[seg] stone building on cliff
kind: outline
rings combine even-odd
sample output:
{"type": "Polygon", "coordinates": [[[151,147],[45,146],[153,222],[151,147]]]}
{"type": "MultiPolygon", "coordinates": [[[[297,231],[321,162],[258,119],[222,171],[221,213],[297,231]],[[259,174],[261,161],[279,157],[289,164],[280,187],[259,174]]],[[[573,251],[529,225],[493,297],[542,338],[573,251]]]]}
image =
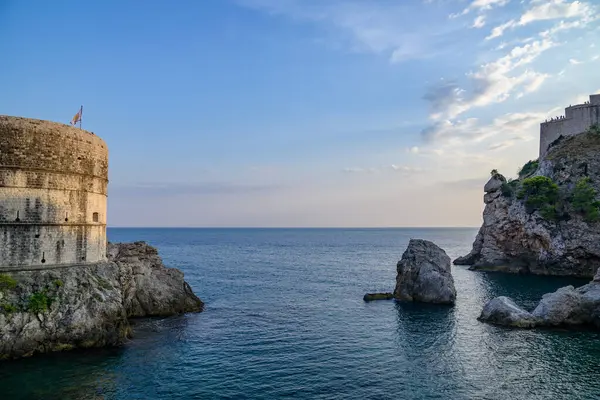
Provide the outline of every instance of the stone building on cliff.
{"type": "Polygon", "coordinates": [[[565,109],[565,115],[543,122],[540,127],[540,144],[539,155],[540,159],[544,157],[548,151],[549,145],[562,136],[574,136],[586,131],[589,127],[595,124],[600,124],[600,94],[590,95],[590,100],[582,104],[570,106],[565,109]]]}
{"type": "Polygon", "coordinates": [[[60,266],[97,263],[106,260],[106,232],[108,165],[108,150],[104,141],[92,133],[63,124],[40,120],[0,115],[0,270],[45,268],[53,266],[60,266]]]}

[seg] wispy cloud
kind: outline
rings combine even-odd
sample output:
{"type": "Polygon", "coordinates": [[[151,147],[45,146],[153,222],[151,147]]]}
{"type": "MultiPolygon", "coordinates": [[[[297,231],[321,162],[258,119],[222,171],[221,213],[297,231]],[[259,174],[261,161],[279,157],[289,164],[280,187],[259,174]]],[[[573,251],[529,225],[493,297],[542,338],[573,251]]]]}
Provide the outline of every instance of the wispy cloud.
{"type": "Polygon", "coordinates": [[[118,196],[147,196],[151,197],[162,196],[193,195],[219,195],[242,194],[272,192],[280,190],[283,186],[274,184],[264,185],[242,184],[227,182],[210,182],[188,183],[162,182],[141,182],[128,185],[120,184],[111,186],[111,191],[118,196]]]}
{"type": "Polygon", "coordinates": [[[472,27],[475,28],[481,28],[485,26],[485,20],[486,20],[485,16],[481,15],[477,17],[476,17],[473,23],[472,27]]]}
{"type": "Polygon", "coordinates": [[[465,8],[459,13],[451,14],[449,18],[455,18],[462,15],[465,15],[472,11],[477,11],[481,12],[485,11],[490,10],[495,7],[500,7],[508,4],[510,0],[474,0],[465,8]]]}
{"type": "Polygon", "coordinates": [[[510,20],[505,23],[495,27],[487,38],[492,39],[502,36],[506,30],[527,25],[537,21],[564,19],[577,19],[577,21],[569,22],[562,21],[554,28],[554,31],[582,27],[596,18],[598,12],[597,7],[593,6],[589,3],[575,0],[571,2],[563,0],[533,0],[529,3],[533,6],[528,9],[517,19],[510,20]]]}
{"type": "Polygon", "coordinates": [[[542,39],[520,46],[516,46],[506,55],[494,61],[484,64],[477,71],[467,74],[470,81],[471,90],[469,91],[458,86],[454,81],[444,81],[431,87],[424,97],[425,100],[429,101],[432,112],[431,116],[435,121],[443,118],[452,119],[464,113],[474,107],[480,107],[495,103],[499,103],[508,99],[512,93],[520,89],[523,94],[536,91],[549,75],[529,69],[518,71],[518,69],[531,63],[545,51],[557,45],[549,39],[542,39]]]}
{"type": "Polygon", "coordinates": [[[264,11],[272,15],[307,21],[324,26],[333,27],[338,34],[338,41],[347,42],[350,49],[354,51],[364,51],[387,55],[392,63],[397,63],[412,59],[429,58],[443,51],[448,51],[452,44],[448,37],[454,28],[441,24],[425,24],[411,16],[423,14],[421,2],[377,2],[353,0],[332,0],[326,1],[308,0],[237,0],[239,5],[264,11]]]}
{"type": "Polygon", "coordinates": [[[496,118],[489,124],[481,124],[479,120],[475,118],[471,118],[454,122],[447,120],[441,121],[425,129],[421,133],[426,142],[431,143],[437,142],[470,141],[479,142],[496,136],[505,137],[509,135],[513,137],[512,141],[518,140],[515,134],[525,132],[538,125],[549,113],[511,113],[496,118]]]}

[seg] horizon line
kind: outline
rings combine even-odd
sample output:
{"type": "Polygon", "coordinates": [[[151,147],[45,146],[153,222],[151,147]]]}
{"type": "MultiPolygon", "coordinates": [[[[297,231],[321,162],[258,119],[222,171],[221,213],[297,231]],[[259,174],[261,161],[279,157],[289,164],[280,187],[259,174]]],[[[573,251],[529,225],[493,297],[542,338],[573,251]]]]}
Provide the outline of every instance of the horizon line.
{"type": "Polygon", "coordinates": [[[107,228],[114,229],[473,229],[480,228],[480,226],[383,226],[379,227],[357,226],[346,227],[340,226],[331,226],[327,227],[317,226],[312,227],[310,226],[107,226],[107,228]]]}

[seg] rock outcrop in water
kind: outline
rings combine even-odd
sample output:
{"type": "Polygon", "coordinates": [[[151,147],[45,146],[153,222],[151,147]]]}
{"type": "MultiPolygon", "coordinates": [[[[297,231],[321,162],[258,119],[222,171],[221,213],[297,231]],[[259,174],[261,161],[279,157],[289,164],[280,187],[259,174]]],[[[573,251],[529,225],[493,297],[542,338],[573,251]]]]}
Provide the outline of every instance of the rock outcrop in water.
{"type": "Polygon", "coordinates": [[[535,323],[533,316],[528,312],[516,305],[512,299],[504,296],[500,296],[493,299],[486,304],[479,318],[479,320],[499,325],[527,328],[534,327],[535,323]]]}
{"type": "Polygon", "coordinates": [[[120,345],[132,334],[127,317],[165,316],[185,312],[201,312],[204,305],[184,280],[182,271],[164,267],[156,249],[142,242],[122,244],[108,244],[108,262],[95,265],[31,271],[23,271],[0,274],[0,359],[25,357],[33,354],[71,349],[120,345]]]}
{"type": "Polygon", "coordinates": [[[446,252],[430,241],[418,239],[411,239],[407,248],[397,266],[397,281],[393,296],[398,300],[433,303],[454,304],[456,297],[456,292],[451,271],[451,261],[446,252]]]}
{"type": "Polygon", "coordinates": [[[511,300],[505,297],[500,297],[493,299],[486,304],[479,319],[486,322],[501,325],[530,328],[535,327],[579,327],[586,326],[600,329],[600,270],[592,282],[581,287],[577,288],[570,286],[563,287],[552,293],[545,294],[539,303],[531,313],[519,307],[511,300]]]}
{"type": "Polygon", "coordinates": [[[560,139],[552,145],[548,154],[533,171],[524,174],[517,180],[509,182],[500,174],[495,173],[485,186],[483,222],[469,254],[454,261],[458,265],[470,265],[472,269],[482,269],[509,272],[582,277],[592,277],[600,265],[600,224],[597,217],[598,207],[597,194],[600,190],[600,133],[591,131],[572,137],[560,139]],[[530,183],[549,183],[552,193],[536,191],[540,188],[533,185],[530,194],[523,193],[523,185],[526,179],[540,177],[530,183]],[[580,197],[576,199],[575,192],[579,188],[580,197]]]}
{"type": "Polygon", "coordinates": [[[394,295],[391,293],[368,293],[364,295],[363,300],[367,302],[371,301],[384,300],[390,300],[394,298],[394,295]]]}

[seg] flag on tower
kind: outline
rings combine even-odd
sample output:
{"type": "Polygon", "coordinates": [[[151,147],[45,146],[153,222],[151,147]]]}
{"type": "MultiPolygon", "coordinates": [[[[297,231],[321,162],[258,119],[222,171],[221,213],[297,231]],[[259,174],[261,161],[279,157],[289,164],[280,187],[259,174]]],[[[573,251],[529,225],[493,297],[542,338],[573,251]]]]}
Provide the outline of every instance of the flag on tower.
{"type": "Polygon", "coordinates": [[[76,122],[81,122],[82,114],[82,107],[83,109],[82,105],[80,109],[77,113],[73,118],[71,122],[71,125],[75,125],[78,123],[76,122]]]}

